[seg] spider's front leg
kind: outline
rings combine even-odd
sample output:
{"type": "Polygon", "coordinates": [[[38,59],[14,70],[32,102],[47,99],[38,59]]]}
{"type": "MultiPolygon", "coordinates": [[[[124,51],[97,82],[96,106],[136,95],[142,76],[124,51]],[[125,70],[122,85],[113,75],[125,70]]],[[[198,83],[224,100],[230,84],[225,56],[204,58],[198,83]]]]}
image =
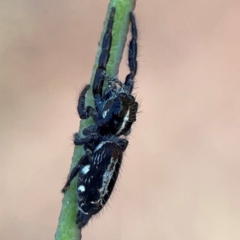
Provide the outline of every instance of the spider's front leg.
{"type": "Polygon", "coordinates": [[[89,106],[86,107],[85,104],[86,99],[86,95],[90,87],[90,85],[86,85],[81,92],[79,96],[77,110],[80,118],[82,119],[86,119],[90,117],[93,117],[95,121],[97,115],[96,111],[93,107],[89,106]]]}
{"type": "Polygon", "coordinates": [[[133,13],[130,13],[131,29],[132,34],[132,38],[129,45],[128,57],[130,73],[126,76],[125,83],[124,82],[125,87],[124,88],[131,94],[132,91],[134,86],[134,78],[136,74],[137,70],[137,32],[136,21],[134,16],[133,13]]]}
{"type": "Polygon", "coordinates": [[[99,105],[101,105],[101,99],[103,92],[102,90],[104,82],[106,77],[105,78],[107,64],[110,56],[110,52],[112,41],[112,31],[114,19],[115,11],[115,10],[114,6],[111,10],[110,15],[107,26],[106,31],[103,38],[102,45],[102,51],[99,57],[98,66],[96,70],[96,71],[93,83],[93,93],[95,101],[95,105],[97,112],[99,108],[99,105]]]}

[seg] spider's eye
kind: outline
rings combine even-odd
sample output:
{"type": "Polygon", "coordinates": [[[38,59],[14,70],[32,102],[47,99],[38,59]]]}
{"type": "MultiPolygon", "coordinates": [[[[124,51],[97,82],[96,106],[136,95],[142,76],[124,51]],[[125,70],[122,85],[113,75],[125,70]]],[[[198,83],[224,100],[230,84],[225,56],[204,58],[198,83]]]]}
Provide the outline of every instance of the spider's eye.
{"type": "Polygon", "coordinates": [[[116,120],[114,120],[114,124],[117,125],[120,123],[116,120]]]}

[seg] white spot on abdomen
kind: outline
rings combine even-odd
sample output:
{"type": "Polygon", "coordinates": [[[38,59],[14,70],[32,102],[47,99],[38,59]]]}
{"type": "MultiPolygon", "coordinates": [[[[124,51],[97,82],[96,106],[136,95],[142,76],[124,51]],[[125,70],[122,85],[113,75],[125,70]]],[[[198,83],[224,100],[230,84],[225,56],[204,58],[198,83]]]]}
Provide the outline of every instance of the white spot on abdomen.
{"type": "Polygon", "coordinates": [[[83,173],[81,174],[85,174],[84,175],[88,173],[90,169],[90,165],[86,165],[86,166],[82,168],[81,172],[83,173]]]}
{"type": "Polygon", "coordinates": [[[78,188],[78,191],[84,192],[85,191],[85,187],[82,185],[81,184],[78,188]]]}

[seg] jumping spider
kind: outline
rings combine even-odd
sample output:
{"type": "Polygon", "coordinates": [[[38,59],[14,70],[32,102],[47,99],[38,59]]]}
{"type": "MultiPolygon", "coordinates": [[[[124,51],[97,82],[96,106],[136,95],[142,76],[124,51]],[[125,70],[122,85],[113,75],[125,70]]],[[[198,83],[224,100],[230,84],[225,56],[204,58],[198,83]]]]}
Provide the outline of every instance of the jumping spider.
{"type": "Polygon", "coordinates": [[[83,135],[86,136],[82,138],[76,133],[74,137],[74,145],[83,145],[86,153],[72,170],[62,191],[65,192],[70,185],[72,180],[78,175],[77,185],[78,209],[76,223],[80,227],[84,227],[88,222],[90,218],[101,210],[108,200],[112,192],[118,176],[122,160],[123,153],[126,149],[128,144],[128,140],[124,138],[120,138],[121,135],[127,136],[130,132],[131,125],[136,121],[136,117],[138,105],[134,98],[131,94],[134,86],[134,79],[137,69],[137,29],[134,14],[130,13],[131,28],[132,34],[132,38],[129,45],[128,57],[130,72],[126,77],[124,85],[120,80],[106,76],[106,67],[109,59],[112,40],[112,29],[114,20],[115,8],[112,8],[103,40],[102,47],[102,51],[100,55],[93,84],[93,94],[95,102],[95,109],[90,106],[85,107],[85,98],[90,86],[87,84],[80,94],[78,102],[78,112],[81,119],[93,117],[95,124],[90,126],[83,130],[83,135]],[[108,84],[106,88],[103,92],[103,85],[106,80],[108,84]]]}

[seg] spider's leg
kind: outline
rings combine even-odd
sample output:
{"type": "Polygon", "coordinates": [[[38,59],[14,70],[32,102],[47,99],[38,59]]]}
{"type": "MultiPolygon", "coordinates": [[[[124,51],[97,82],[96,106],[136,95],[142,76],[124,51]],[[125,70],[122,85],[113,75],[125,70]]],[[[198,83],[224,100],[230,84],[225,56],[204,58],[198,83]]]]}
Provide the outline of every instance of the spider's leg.
{"type": "Polygon", "coordinates": [[[76,146],[83,145],[84,145],[84,150],[86,151],[91,150],[92,152],[95,148],[95,147],[99,140],[99,134],[95,133],[97,132],[92,132],[92,129],[95,128],[95,125],[93,125],[86,128],[83,130],[83,134],[87,136],[85,137],[80,137],[78,133],[75,133],[73,137],[73,141],[76,146]],[[87,134],[84,133],[88,132],[87,133],[87,134]]]}
{"type": "Polygon", "coordinates": [[[112,41],[112,29],[114,20],[115,10],[114,6],[111,10],[110,15],[107,26],[106,31],[103,38],[102,45],[102,51],[99,57],[98,66],[96,70],[96,71],[93,83],[93,93],[95,101],[96,108],[98,111],[98,106],[100,102],[100,98],[102,97],[102,88],[104,83],[105,77],[106,67],[110,56],[110,52],[112,41]]]}
{"type": "Polygon", "coordinates": [[[82,166],[86,165],[86,162],[88,162],[90,157],[90,153],[88,151],[79,161],[77,164],[71,171],[67,181],[62,190],[63,193],[65,193],[67,189],[70,185],[72,180],[75,178],[79,171],[82,166]]]}
{"type": "Polygon", "coordinates": [[[79,96],[77,110],[79,115],[81,119],[86,119],[90,117],[91,116],[95,117],[96,116],[96,112],[94,108],[90,106],[85,107],[85,103],[87,91],[89,90],[90,86],[91,85],[86,85],[81,92],[79,96]]]}
{"type": "Polygon", "coordinates": [[[136,21],[134,16],[132,12],[131,11],[130,16],[131,26],[132,38],[129,45],[128,57],[129,65],[130,72],[126,77],[124,85],[125,85],[125,89],[130,93],[132,92],[134,84],[134,78],[136,74],[137,70],[137,30],[136,21]]]}
{"type": "Polygon", "coordinates": [[[87,136],[92,135],[90,136],[94,138],[94,139],[100,135],[97,133],[97,129],[96,125],[91,125],[89,126],[84,129],[83,130],[83,135],[85,136],[87,136]]]}
{"type": "MultiPolygon", "coordinates": [[[[90,143],[91,141],[95,141],[98,140],[99,136],[97,133],[92,132],[90,133],[85,137],[81,138],[83,137],[80,137],[78,133],[75,133],[73,137],[74,144],[78,146],[79,145],[84,145],[90,143]]],[[[83,135],[85,131],[88,131],[88,128],[86,128],[85,130],[84,128],[83,135]]],[[[90,130],[92,126],[89,126],[89,128],[90,130]]]]}
{"type": "Polygon", "coordinates": [[[92,139],[91,135],[90,135],[86,137],[81,138],[78,133],[75,133],[73,137],[73,140],[74,144],[78,146],[88,144],[92,139]]]}

